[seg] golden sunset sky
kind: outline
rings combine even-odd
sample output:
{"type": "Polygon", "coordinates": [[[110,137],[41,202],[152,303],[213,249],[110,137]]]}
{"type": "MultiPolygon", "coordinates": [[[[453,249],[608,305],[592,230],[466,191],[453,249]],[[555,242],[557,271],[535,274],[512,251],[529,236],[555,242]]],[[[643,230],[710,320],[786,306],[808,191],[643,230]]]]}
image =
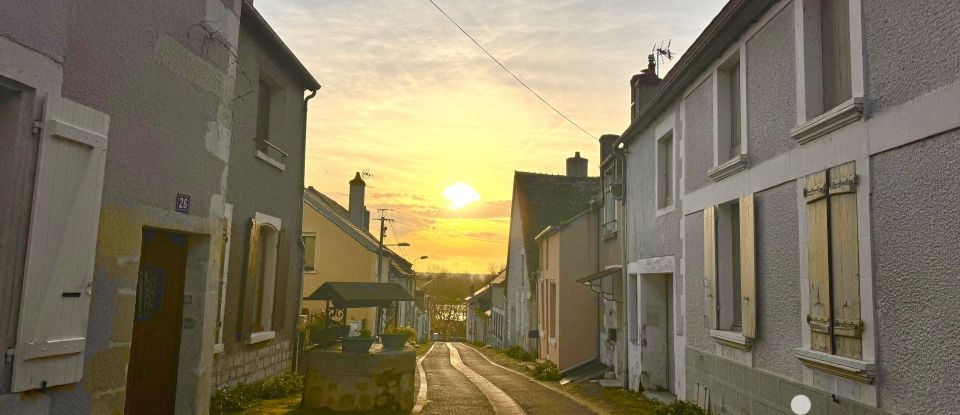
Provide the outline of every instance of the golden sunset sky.
{"type": "MultiPolygon", "coordinates": [[[[596,141],[563,120],[494,63],[426,0],[255,0],[256,7],[323,86],[309,106],[306,183],[347,206],[348,182],[357,171],[368,171],[366,204],[374,217],[378,208],[392,209],[386,215],[396,220],[387,242],[409,242],[412,246],[401,250],[409,260],[428,254],[430,259],[416,262],[416,270],[487,273],[491,264],[505,264],[512,183],[514,170],[563,174],[565,159],[577,151],[590,160],[590,175],[596,175],[600,148],[596,141]],[[481,199],[455,211],[443,190],[459,181],[475,188],[481,199]]],[[[629,78],[644,68],[654,42],[672,37],[672,50],[678,54],[686,50],[725,2],[720,0],[435,0],[453,19],[532,88],[596,137],[608,133],[620,134],[629,124],[629,78]]]]}

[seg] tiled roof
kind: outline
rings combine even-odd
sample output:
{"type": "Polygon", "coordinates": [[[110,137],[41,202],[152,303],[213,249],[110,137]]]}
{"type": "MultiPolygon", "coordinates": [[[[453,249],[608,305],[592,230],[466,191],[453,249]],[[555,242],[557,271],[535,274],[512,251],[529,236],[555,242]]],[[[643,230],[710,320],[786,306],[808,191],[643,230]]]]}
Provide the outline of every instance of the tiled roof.
{"type": "Polygon", "coordinates": [[[535,239],[536,235],[549,226],[558,224],[587,209],[591,200],[600,193],[600,177],[574,177],[559,175],[524,172],[516,171],[514,178],[514,195],[518,200],[524,247],[528,270],[537,270],[539,265],[539,245],[535,239]]]}
{"type": "MultiPolygon", "coordinates": [[[[319,213],[327,218],[345,232],[374,253],[378,250],[379,242],[377,238],[367,230],[362,229],[354,224],[349,218],[349,211],[341,205],[326,195],[318,191],[312,187],[308,187],[304,193],[304,199],[305,203],[319,213]]],[[[384,246],[384,257],[393,257],[405,264],[410,263],[388,248],[384,246]]]]}

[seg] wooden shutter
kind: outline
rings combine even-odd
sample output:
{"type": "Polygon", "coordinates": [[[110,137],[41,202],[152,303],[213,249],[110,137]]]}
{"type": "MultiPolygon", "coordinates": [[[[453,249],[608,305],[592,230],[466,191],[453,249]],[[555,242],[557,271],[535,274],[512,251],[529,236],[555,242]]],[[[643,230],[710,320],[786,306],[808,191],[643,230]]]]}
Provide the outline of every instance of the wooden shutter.
{"type": "Polygon", "coordinates": [[[82,376],[87,325],[92,287],[109,123],[107,115],[60,97],[47,99],[39,147],[28,241],[23,277],[12,378],[11,391],[16,392],[78,382],[82,376]]]}
{"type": "Polygon", "coordinates": [[[806,177],[806,184],[804,189],[807,211],[808,257],[809,281],[809,313],[807,317],[811,332],[811,349],[817,351],[828,353],[833,353],[831,338],[832,328],[831,319],[830,270],[828,222],[827,174],[824,170],[806,177]]]}
{"type": "Polygon", "coordinates": [[[215,340],[215,344],[222,344],[224,327],[226,298],[227,294],[227,287],[229,271],[230,243],[232,239],[232,219],[233,205],[228,203],[224,207],[224,221],[222,229],[221,254],[221,263],[220,282],[218,290],[218,309],[215,340]]]}
{"type": "Polygon", "coordinates": [[[255,219],[251,219],[247,257],[247,267],[245,279],[244,290],[243,304],[240,321],[241,325],[239,333],[241,339],[249,338],[250,334],[252,333],[255,320],[254,314],[260,282],[260,231],[259,224],[255,219]]]}
{"type": "Polygon", "coordinates": [[[830,264],[833,305],[832,309],[834,322],[833,329],[835,349],[834,354],[855,359],[862,359],[862,348],[861,339],[863,325],[860,316],[859,254],[856,188],[857,180],[855,162],[849,162],[829,170],[830,252],[830,264]]]}
{"type": "Polygon", "coordinates": [[[740,248],[741,308],[742,332],[746,338],[756,338],[756,284],[755,239],[755,220],[754,195],[750,194],[740,198],[739,202],[740,248]]]}
{"type": "Polygon", "coordinates": [[[275,284],[273,308],[271,330],[278,331],[283,329],[288,318],[285,311],[288,298],[287,289],[291,280],[290,253],[288,237],[288,233],[286,229],[278,230],[277,263],[275,276],[276,280],[275,284]]]}
{"type": "Polygon", "coordinates": [[[704,235],[704,272],[706,296],[706,314],[709,318],[708,327],[714,329],[719,328],[718,309],[716,259],[716,206],[706,206],[703,211],[704,235]]]}

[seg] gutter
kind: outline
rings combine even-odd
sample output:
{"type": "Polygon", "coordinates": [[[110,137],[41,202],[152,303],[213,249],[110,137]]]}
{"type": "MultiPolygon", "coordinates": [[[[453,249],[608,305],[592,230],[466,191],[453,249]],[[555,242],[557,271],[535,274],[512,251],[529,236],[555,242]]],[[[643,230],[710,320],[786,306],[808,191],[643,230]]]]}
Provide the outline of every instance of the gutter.
{"type": "MultiPolygon", "coordinates": [[[[297,278],[298,286],[297,308],[295,310],[295,321],[294,328],[295,342],[293,367],[294,371],[298,371],[297,363],[299,360],[300,348],[300,329],[301,322],[299,316],[302,308],[304,277],[303,270],[305,261],[304,256],[305,245],[301,236],[299,242],[301,255],[298,263],[299,267],[299,278],[297,278]]],[[[303,118],[302,127],[303,135],[301,151],[301,173],[300,190],[299,217],[301,233],[302,234],[303,217],[304,209],[304,199],[306,190],[304,186],[305,168],[305,154],[307,130],[307,117],[308,101],[315,97],[320,87],[318,84],[315,89],[311,89],[311,94],[304,98],[302,112],[303,118]]]]}

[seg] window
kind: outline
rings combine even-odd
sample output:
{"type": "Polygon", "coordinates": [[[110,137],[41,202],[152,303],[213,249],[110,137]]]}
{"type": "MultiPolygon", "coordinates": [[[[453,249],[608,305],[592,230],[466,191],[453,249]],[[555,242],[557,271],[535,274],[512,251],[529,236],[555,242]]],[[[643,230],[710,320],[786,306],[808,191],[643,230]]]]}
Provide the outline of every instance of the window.
{"type": "Polygon", "coordinates": [[[549,334],[549,338],[557,338],[557,285],[556,280],[549,280],[549,334]]]}
{"type": "Polygon", "coordinates": [[[741,125],[741,75],[739,55],[739,50],[722,66],[718,69],[717,74],[718,119],[717,128],[718,135],[717,150],[717,163],[721,164],[727,161],[740,156],[741,152],[741,140],[742,136],[741,125]]]}
{"type": "Polygon", "coordinates": [[[603,184],[604,188],[603,197],[603,238],[611,237],[616,234],[617,226],[617,211],[616,198],[614,194],[614,187],[618,185],[616,182],[615,165],[612,165],[605,170],[603,177],[603,184]]]}
{"type": "Polygon", "coordinates": [[[710,305],[708,310],[710,333],[722,344],[746,350],[749,346],[749,339],[755,338],[755,314],[756,310],[754,236],[754,196],[750,194],[733,201],[715,206],[709,206],[704,209],[704,269],[707,293],[710,305]]]}
{"type": "Polygon", "coordinates": [[[802,144],[861,118],[863,105],[863,81],[862,42],[859,32],[859,16],[851,12],[859,9],[859,0],[804,0],[796,2],[797,12],[802,29],[797,31],[798,95],[798,126],[791,131],[791,138],[802,144]],[[852,28],[857,28],[857,33],[852,32],[852,28]]]}
{"type": "Polygon", "coordinates": [[[856,191],[857,179],[855,162],[851,162],[807,176],[804,191],[806,204],[809,283],[809,313],[806,318],[810,328],[810,348],[815,351],[832,354],[854,359],[862,359],[862,337],[863,325],[860,312],[859,252],[856,191]]]}
{"type": "Polygon", "coordinates": [[[659,139],[657,146],[657,192],[658,208],[662,209],[673,206],[673,188],[674,184],[673,157],[673,136],[671,132],[659,139]]]}
{"type": "Polygon", "coordinates": [[[251,223],[251,228],[249,244],[247,276],[247,292],[253,297],[248,299],[249,305],[246,318],[250,320],[251,343],[267,340],[273,338],[272,325],[274,298],[277,273],[281,227],[281,219],[257,212],[251,223]]]}
{"type": "Polygon", "coordinates": [[[304,272],[315,272],[316,238],[316,234],[303,234],[304,256],[304,272]]]}
{"type": "Polygon", "coordinates": [[[257,115],[256,134],[256,149],[264,153],[268,153],[269,149],[268,142],[270,138],[270,122],[272,89],[262,78],[259,82],[257,115]]]}

